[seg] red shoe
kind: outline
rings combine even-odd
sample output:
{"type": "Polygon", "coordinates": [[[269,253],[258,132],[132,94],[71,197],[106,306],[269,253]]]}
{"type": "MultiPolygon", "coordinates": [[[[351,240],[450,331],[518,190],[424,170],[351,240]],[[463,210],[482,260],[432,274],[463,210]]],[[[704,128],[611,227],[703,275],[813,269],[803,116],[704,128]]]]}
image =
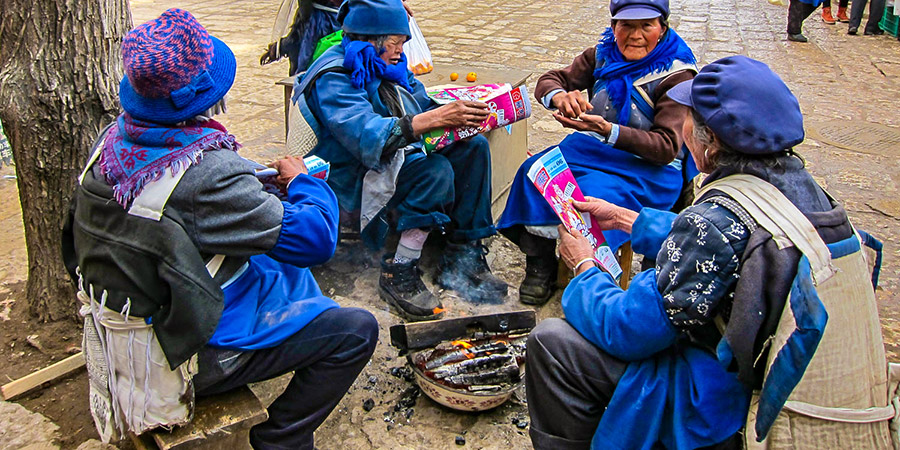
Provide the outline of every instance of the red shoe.
{"type": "Polygon", "coordinates": [[[846,23],[851,21],[847,15],[847,8],[845,7],[839,7],[838,9],[838,13],[836,17],[838,21],[846,23]]]}
{"type": "Polygon", "coordinates": [[[836,22],[835,18],[832,16],[830,7],[823,7],[822,14],[822,19],[825,23],[830,25],[834,25],[836,22]]]}

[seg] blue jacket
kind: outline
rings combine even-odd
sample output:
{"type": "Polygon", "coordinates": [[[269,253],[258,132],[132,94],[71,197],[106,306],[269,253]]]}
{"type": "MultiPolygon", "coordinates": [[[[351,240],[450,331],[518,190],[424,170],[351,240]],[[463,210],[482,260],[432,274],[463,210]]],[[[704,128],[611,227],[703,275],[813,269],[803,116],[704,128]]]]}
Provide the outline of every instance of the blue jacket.
{"type": "MultiPolygon", "coordinates": [[[[379,168],[385,148],[392,136],[396,137],[400,132],[398,122],[400,118],[393,115],[378,93],[381,80],[375,79],[361,88],[353,87],[349,73],[330,72],[319,76],[307,97],[307,104],[322,126],[318,138],[318,145],[310,152],[332,163],[328,182],[336,194],[342,208],[348,211],[359,210],[364,175],[370,169],[379,168]]],[[[428,96],[424,86],[408,71],[408,78],[414,101],[403,100],[404,115],[415,115],[438,106],[428,96]]],[[[336,45],[324,53],[295,85],[294,94],[295,100],[309,79],[324,68],[344,60],[344,47],[336,45]]],[[[421,143],[417,141],[403,143],[421,148],[421,143]]]]}

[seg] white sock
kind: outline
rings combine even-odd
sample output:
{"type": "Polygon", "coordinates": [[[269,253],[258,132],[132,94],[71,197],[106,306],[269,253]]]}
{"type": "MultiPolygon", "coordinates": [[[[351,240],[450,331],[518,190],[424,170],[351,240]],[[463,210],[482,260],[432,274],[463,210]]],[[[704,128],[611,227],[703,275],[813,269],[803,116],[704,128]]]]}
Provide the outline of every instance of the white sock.
{"type": "Polygon", "coordinates": [[[393,261],[396,264],[404,264],[419,259],[421,255],[425,240],[427,239],[428,231],[422,230],[417,228],[403,231],[401,234],[400,239],[393,261]]]}

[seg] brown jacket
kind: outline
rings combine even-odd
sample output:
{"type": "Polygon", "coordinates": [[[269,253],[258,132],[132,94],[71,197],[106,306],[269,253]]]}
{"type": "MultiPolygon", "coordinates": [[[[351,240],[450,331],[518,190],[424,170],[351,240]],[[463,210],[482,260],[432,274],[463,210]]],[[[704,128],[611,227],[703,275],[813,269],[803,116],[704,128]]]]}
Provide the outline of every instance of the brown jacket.
{"type": "MultiPolygon", "coordinates": [[[[620,125],[619,136],[614,147],[636,154],[649,161],[666,165],[675,159],[683,143],[682,126],[688,108],[669,99],[665,93],[680,82],[692,79],[694,75],[689,69],[674,73],[661,82],[651,96],[655,104],[654,111],[654,121],[650,130],[643,130],[620,125]]],[[[576,57],[572,64],[564,68],[547,72],[539,78],[535,91],[535,95],[539,103],[546,94],[556,89],[562,89],[567,92],[577,90],[588,90],[589,94],[595,82],[593,74],[596,64],[596,48],[592,46],[576,57]]]]}

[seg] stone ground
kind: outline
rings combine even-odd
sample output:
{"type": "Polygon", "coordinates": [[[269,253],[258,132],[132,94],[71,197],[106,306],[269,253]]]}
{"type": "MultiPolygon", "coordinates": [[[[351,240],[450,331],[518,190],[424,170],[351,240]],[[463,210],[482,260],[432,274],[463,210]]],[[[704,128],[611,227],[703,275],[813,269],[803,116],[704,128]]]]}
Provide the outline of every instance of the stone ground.
{"type": "MultiPolygon", "coordinates": [[[[846,24],[826,26],[814,14],[803,27],[811,42],[803,45],[785,41],[786,9],[760,0],[685,0],[673,1],[671,23],[704,64],[732,54],[743,54],[769,63],[797,94],[806,117],[809,138],[799,147],[816,179],[843,203],[857,226],[870,231],[886,244],[878,299],[888,355],[898,361],[900,233],[900,169],[900,128],[880,128],[876,125],[900,127],[895,101],[900,95],[900,44],[891,37],[846,36],[846,24]],[[855,145],[847,139],[869,140],[867,145],[855,145]]],[[[374,357],[340,405],[316,434],[319,448],[453,448],[456,435],[464,435],[469,448],[530,448],[526,430],[515,427],[511,421],[528,413],[522,401],[516,399],[490,412],[470,415],[450,411],[421,396],[409,417],[393,410],[409,382],[390,376],[390,369],[404,364],[389,344],[388,327],[400,322],[377,297],[377,256],[366,253],[357,243],[342,245],[333,261],[315,270],[324,291],[343,305],[367,308],[377,316],[383,331],[374,357]],[[376,408],[366,413],[361,404],[372,397],[376,408]]],[[[605,1],[495,0],[467,3],[443,0],[409,0],[433,53],[436,72],[447,66],[479,68],[515,68],[536,73],[527,83],[532,89],[539,73],[568,64],[575,55],[594,43],[610,17],[605,1]]],[[[257,59],[268,40],[278,3],[246,0],[133,1],[132,6],[135,24],[154,17],[168,7],[177,6],[191,10],[208,29],[231,46],[238,59],[237,81],[229,96],[229,114],[222,120],[243,143],[244,155],[264,162],[281,155],[284,133],[282,88],[272,84],[287,74],[287,62],[260,67],[257,59]]],[[[26,276],[24,240],[15,183],[0,179],[0,249],[0,310],[0,324],[7,319],[26,276]]],[[[54,448],[61,437],[53,424],[16,404],[0,403],[0,448],[54,448]]],[[[507,240],[492,239],[489,260],[494,270],[513,287],[517,286],[523,275],[523,259],[507,240]]],[[[537,105],[529,122],[529,150],[538,151],[557,142],[566,132],[537,105]]],[[[502,305],[472,305],[443,291],[450,317],[521,309],[514,287],[502,305]]],[[[284,379],[253,387],[263,399],[270,401],[284,383],[284,379]]],[[[561,315],[558,298],[537,311],[539,319],[561,315]]],[[[78,414],[87,430],[91,428],[86,402],[78,414]]],[[[64,445],[97,448],[96,440],[64,445]]],[[[14,173],[8,168],[2,168],[1,175],[14,173]]],[[[426,271],[435,264],[426,258],[426,271]]]]}

